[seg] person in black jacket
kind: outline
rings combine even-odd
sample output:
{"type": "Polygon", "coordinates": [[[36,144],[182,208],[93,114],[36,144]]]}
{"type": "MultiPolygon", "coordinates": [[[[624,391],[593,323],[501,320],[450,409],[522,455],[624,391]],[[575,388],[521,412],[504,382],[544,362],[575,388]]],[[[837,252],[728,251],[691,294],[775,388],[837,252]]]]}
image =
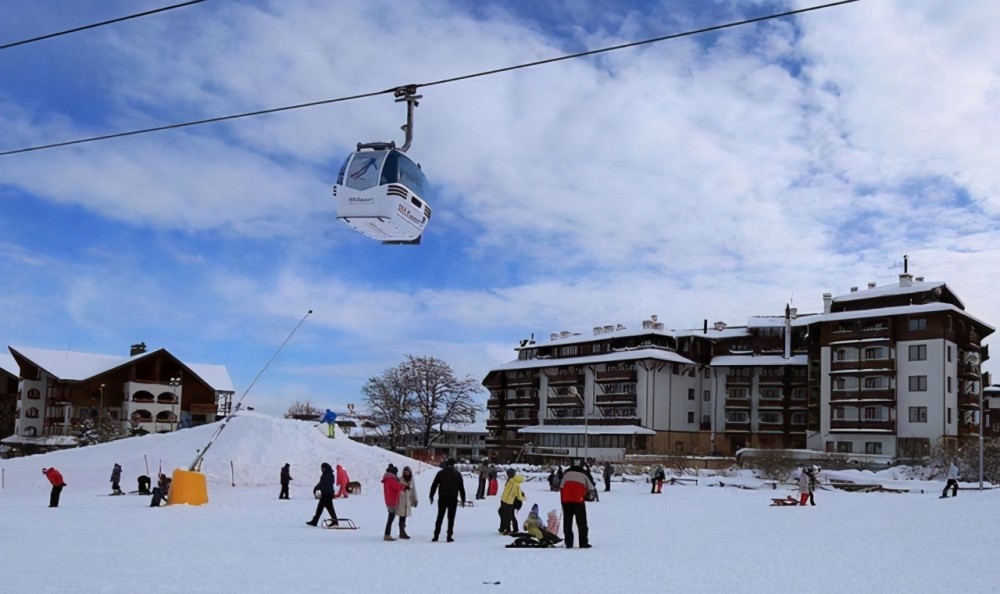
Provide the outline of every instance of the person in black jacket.
{"type": "Polygon", "coordinates": [[[314,488],[314,493],[319,491],[319,501],[313,519],[305,523],[311,526],[317,526],[320,518],[324,509],[330,514],[333,526],[337,526],[337,516],[333,504],[335,476],[332,468],[329,464],[324,462],[320,465],[322,473],[319,482],[314,488]]]}
{"type": "Polygon", "coordinates": [[[286,463],[282,468],[280,474],[280,478],[281,490],[279,494],[279,499],[289,499],[289,483],[292,479],[290,475],[290,464],[286,463]]]}
{"type": "Polygon", "coordinates": [[[459,494],[464,507],[466,500],[466,495],[464,487],[464,480],[461,474],[455,467],[455,460],[450,458],[444,464],[443,468],[437,473],[430,488],[429,501],[433,504],[435,495],[440,487],[437,516],[432,541],[438,542],[444,516],[446,512],[448,517],[447,536],[447,542],[453,542],[454,523],[457,507],[459,494]]]}

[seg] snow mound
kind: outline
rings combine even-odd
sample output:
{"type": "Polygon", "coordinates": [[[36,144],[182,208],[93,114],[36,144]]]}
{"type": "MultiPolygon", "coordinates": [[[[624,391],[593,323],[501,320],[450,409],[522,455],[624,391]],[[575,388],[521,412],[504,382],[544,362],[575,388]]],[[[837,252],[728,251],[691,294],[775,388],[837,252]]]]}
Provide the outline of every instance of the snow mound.
{"type": "Polygon", "coordinates": [[[321,463],[344,466],[353,481],[360,481],[366,490],[376,489],[389,462],[400,468],[410,466],[416,474],[431,467],[410,458],[351,440],[341,433],[333,440],[325,436],[326,425],[317,426],[315,422],[275,418],[241,410],[228,420],[174,432],[129,438],[108,443],[7,460],[2,463],[6,489],[35,488],[48,483],[40,471],[44,467],[55,466],[60,470],[69,486],[110,492],[110,473],[115,462],[123,466],[122,487],[126,490],[136,490],[138,476],[146,474],[154,478],[159,471],[169,474],[176,468],[187,469],[220,428],[221,422],[226,425],[203,458],[201,469],[209,483],[243,486],[278,485],[281,466],[289,462],[294,484],[311,486],[319,480],[321,463]]]}

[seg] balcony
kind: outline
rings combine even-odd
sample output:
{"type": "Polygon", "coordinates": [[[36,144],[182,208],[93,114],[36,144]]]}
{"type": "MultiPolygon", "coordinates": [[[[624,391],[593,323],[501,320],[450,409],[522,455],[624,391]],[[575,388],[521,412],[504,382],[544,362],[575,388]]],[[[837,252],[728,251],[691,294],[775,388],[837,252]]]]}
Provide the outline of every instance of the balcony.
{"type": "Polygon", "coordinates": [[[494,397],[490,397],[492,398],[487,399],[487,408],[494,408],[499,407],[503,404],[504,400],[500,398],[494,397]]]}
{"type": "Polygon", "coordinates": [[[747,409],[751,408],[751,400],[748,398],[725,398],[725,408],[743,408],[747,409]]]}
{"type": "Polygon", "coordinates": [[[758,408],[783,408],[784,402],[783,398],[760,398],[758,401],[758,408]]]}
{"type": "Polygon", "coordinates": [[[758,432],[784,432],[784,427],[783,423],[770,423],[758,422],[758,432]]]}
{"type": "Polygon", "coordinates": [[[833,342],[838,343],[849,341],[857,341],[875,338],[883,338],[887,340],[891,339],[891,330],[887,322],[881,322],[862,326],[834,328],[831,334],[831,338],[833,342]]]}
{"type": "Polygon", "coordinates": [[[856,419],[852,420],[838,419],[830,420],[830,426],[832,431],[877,431],[882,432],[895,430],[896,425],[895,421],[891,420],[886,421],[882,420],[862,420],[856,419]]]}
{"type": "Polygon", "coordinates": [[[571,374],[561,374],[553,375],[548,377],[548,385],[565,384],[584,385],[584,376],[581,374],[573,373],[571,374]]]}
{"type": "Polygon", "coordinates": [[[733,386],[737,385],[744,386],[749,386],[752,381],[752,376],[742,375],[728,374],[726,377],[726,386],[733,386]]]}
{"type": "Polygon", "coordinates": [[[895,402],[896,398],[895,390],[891,388],[885,389],[856,389],[846,390],[835,390],[831,391],[831,401],[840,401],[851,400],[856,401],[861,400],[863,401],[870,400],[891,401],[895,402]]]}
{"type": "Polygon", "coordinates": [[[571,396],[550,396],[547,400],[547,404],[550,406],[581,406],[583,402],[581,397],[571,396]]]}
{"type": "Polygon", "coordinates": [[[850,360],[842,361],[831,361],[831,372],[837,372],[846,373],[854,371],[863,371],[868,373],[875,372],[890,373],[895,372],[895,359],[891,358],[883,359],[850,360]]]}
{"type": "Polygon", "coordinates": [[[626,404],[636,406],[636,396],[633,394],[612,394],[610,395],[600,395],[596,396],[596,402],[598,405],[605,404],[626,404]]]}
{"type": "Polygon", "coordinates": [[[636,372],[633,370],[616,370],[614,371],[600,371],[596,372],[595,378],[597,382],[610,381],[619,381],[636,382],[636,372]]]}
{"type": "Polygon", "coordinates": [[[980,401],[980,397],[977,395],[963,394],[958,395],[958,406],[966,408],[979,408],[980,401]]]}
{"type": "Polygon", "coordinates": [[[749,432],[750,428],[749,420],[741,422],[732,422],[727,420],[725,424],[725,432],[749,432]]]}
{"type": "Polygon", "coordinates": [[[783,375],[761,375],[758,379],[759,385],[763,385],[778,386],[783,385],[784,379],[783,375]]]}

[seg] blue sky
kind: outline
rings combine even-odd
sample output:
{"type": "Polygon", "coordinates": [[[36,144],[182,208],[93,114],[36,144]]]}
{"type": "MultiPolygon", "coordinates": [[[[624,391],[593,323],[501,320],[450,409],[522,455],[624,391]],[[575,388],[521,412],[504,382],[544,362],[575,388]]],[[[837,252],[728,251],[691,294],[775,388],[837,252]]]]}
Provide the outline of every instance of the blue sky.
{"type": "MultiPolygon", "coordinates": [[[[307,310],[315,311],[245,400],[265,413],[280,414],[295,399],[337,409],[355,401],[366,379],[412,355],[433,355],[474,378],[512,357],[517,339],[614,323],[633,326],[654,313],[671,328],[700,328],[703,319],[739,325],[752,315],[780,314],[789,300],[802,311],[820,311],[823,293],[895,281],[903,254],[910,255],[911,273],[948,283],[979,320],[1000,322],[993,278],[1000,235],[995,139],[1000,136],[1000,42],[991,29],[1000,9],[985,3],[867,0],[799,17],[424,89],[410,154],[427,172],[434,217],[419,247],[389,247],[367,240],[336,221],[330,187],[346,154],[358,141],[401,140],[405,111],[386,96],[217,124],[0,158],[0,343],[123,355],[135,341],[166,348],[189,361],[225,364],[241,393],[307,310]]],[[[806,6],[798,2],[330,2],[323,0],[211,1],[156,16],[0,51],[0,150],[338,97],[466,74],[806,6]]],[[[0,7],[0,44],[163,6],[150,1],[15,0],[0,7]]]]}

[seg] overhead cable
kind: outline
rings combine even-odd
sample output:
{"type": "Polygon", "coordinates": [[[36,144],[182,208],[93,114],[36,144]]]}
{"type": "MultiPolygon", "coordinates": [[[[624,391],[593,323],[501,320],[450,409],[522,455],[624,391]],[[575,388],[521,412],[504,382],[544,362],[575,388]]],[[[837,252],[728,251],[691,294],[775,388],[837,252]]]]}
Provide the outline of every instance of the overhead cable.
{"type": "Polygon", "coordinates": [[[0,50],[8,49],[14,47],[82,31],[96,28],[129,20],[164,12],[196,4],[207,1],[208,0],[191,0],[186,2],[147,11],[92,24],[78,27],[71,29],[4,44],[0,44],[0,50]]]}
{"type": "Polygon", "coordinates": [[[190,121],[53,143],[4,151],[0,151],[0,156],[4,156],[100,141],[226,121],[372,97],[384,94],[393,94],[397,88],[408,87],[420,88],[440,85],[563,61],[595,55],[690,36],[712,32],[760,22],[782,18],[857,2],[861,0],[842,0],[836,2],[783,12],[654,38],[591,50],[500,68],[462,75],[419,84],[405,85],[388,89],[280,107],[190,121]]]}

